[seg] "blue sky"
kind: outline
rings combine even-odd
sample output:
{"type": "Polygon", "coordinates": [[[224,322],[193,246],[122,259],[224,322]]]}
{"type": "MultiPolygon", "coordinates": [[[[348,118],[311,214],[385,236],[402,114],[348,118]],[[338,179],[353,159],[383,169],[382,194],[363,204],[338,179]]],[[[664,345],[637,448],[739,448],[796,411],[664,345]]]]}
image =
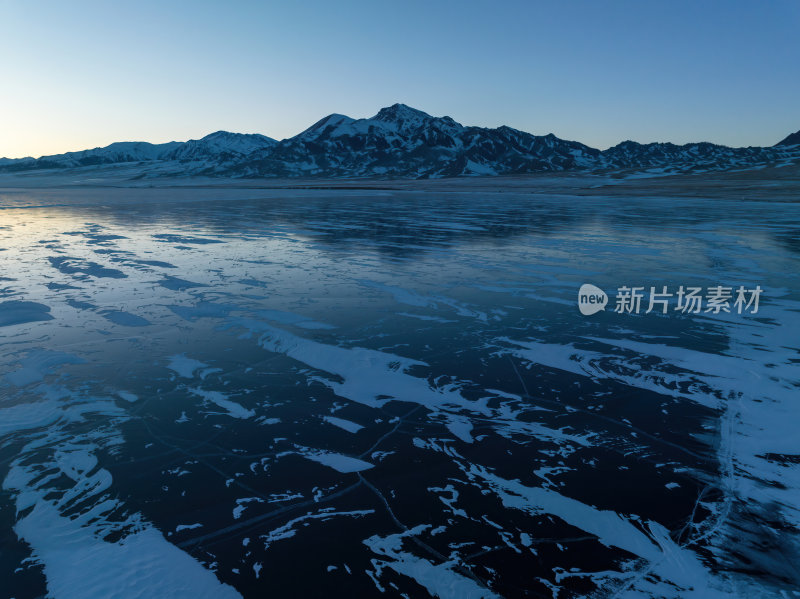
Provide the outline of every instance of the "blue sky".
{"type": "Polygon", "coordinates": [[[732,145],[771,145],[800,126],[800,3],[795,0],[548,1],[304,2],[89,2],[39,2],[0,0],[0,157],[36,156],[133,140],[158,142],[196,138],[219,129],[262,133],[279,139],[294,135],[331,111],[358,117],[372,116],[381,107],[400,101],[438,116],[448,115],[465,124],[488,126],[508,125],[537,134],[549,133],[604,148],[624,140],[685,142],[705,140],[732,145]]]}

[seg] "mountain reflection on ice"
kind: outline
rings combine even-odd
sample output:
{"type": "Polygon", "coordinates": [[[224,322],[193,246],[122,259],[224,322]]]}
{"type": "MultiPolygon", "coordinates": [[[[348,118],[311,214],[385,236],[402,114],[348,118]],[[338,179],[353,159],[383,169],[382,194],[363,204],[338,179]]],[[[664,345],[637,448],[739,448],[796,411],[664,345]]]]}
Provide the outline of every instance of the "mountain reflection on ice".
{"type": "Polygon", "coordinates": [[[247,191],[165,191],[109,189],[83,203],[79,189],[63,203],[28,192],[4,199],[0,217],[0,579],[11,597],[252,597],[271,596],[550,597],[601,596],[674,597],[786,596],[799,587],[800,476],[798,335],[800,328],[798,205],[765,202],[372,191],[247,191]],[[612,294],[619,286],[757,285],[765,290],[759,314],[581,315],[576,308],[577,288],[588,281],[612,294]]]}

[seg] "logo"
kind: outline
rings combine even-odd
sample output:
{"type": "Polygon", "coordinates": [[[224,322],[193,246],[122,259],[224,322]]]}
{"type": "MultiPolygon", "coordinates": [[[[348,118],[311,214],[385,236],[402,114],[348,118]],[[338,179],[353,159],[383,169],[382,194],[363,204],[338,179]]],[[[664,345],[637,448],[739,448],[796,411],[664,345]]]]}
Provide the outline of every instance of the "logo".
{"type": "MultiPolygon", "coordinates": [[[[751,289],[745,288],[744,284],[738,287],[718,285],[706,288],[704,293],[704,288],[680,285],[674,293],[668,290],[668,286],[662,285],[659,292],[655,286],[649,287],[649,295],[645,286],[631,286],[623,285],[617,289],[615,313],[624,314],[635,314],[657,312],[665,315],[673,311],[678,311],[684,314],[719,314],[723,313],[758,314],[760,297],[764,290],[758,285],[751,289]]],[[[591,284],[583,284],[578,291],[578,308],[583,315],[589,316],[605,309],[609,298],[603,290],[591,284]]]]}
{"type": "Polygon", "coordinates": [[[591,284],[582,284],[579,290],[578,297],[578,306],[581,313],[586,316],[592,315],[600,311],[604,310],[608,302],[608,296],[603,290],[591,284]]]}

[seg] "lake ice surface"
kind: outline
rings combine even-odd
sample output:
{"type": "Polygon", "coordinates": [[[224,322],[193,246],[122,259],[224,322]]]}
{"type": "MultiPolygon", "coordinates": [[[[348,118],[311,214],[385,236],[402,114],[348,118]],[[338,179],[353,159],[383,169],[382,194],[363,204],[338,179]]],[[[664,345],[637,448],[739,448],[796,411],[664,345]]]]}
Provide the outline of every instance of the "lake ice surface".
{"type": "Polygon", "coordinates": [[[108,190],[88,201],[78,190],[42,196],[35,190],[0,193],[0,578],[3,596],[26,598],[341,596],[480,597],[795,597],[800,586],[800,284],[799,206],[791,203],[665,198],[551,197],[521,194],[324,191],[276,191],[250,200],[223,190],[195,191],[108,190]],[[612,295],[619,286],[762,286],[759,314],[615,314],[613,308],[586,318],[576,309],[577,289],[589,281],[612,295]]]}

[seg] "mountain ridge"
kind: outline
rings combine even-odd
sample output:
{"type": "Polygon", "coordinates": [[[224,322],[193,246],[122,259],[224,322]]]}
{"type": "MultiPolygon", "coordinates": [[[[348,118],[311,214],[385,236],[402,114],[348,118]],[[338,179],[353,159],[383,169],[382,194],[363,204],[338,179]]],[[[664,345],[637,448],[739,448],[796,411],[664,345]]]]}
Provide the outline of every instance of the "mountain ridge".
{"type": "Polygon", "coordinates": [[[790,134],[785,138],[776,144],[776,146],[785,146],[800,145],[800,129],[798,131],[790,134]]]}
{"type": "Polygon", "coordinates": [[[436,117],[400,102],[381,109],[372,117],[357,119],[338,113],[328,115],[296,135],[279,141],[263,135],[217,131],[199,139],[159,144],[144,142],[115,142],[108,146],[38,158],[0,159],[0,171],[74,168],[126,163],[137,164],[144,169],[142,176],[172,175],[242,177],[429,178],[533,173],[537,172],[639,170],[651,175],[757,168],[769,165],[792,164],[800,161],[800,131],[771,147],[733,148],[705,141],[680,145],[660,142],[644,144],[628,140],[602,151],[576,141],[564,140],[552,134],[534,135],[505,125],[495,128],[464,126],[448,116],[436,117]]]}

